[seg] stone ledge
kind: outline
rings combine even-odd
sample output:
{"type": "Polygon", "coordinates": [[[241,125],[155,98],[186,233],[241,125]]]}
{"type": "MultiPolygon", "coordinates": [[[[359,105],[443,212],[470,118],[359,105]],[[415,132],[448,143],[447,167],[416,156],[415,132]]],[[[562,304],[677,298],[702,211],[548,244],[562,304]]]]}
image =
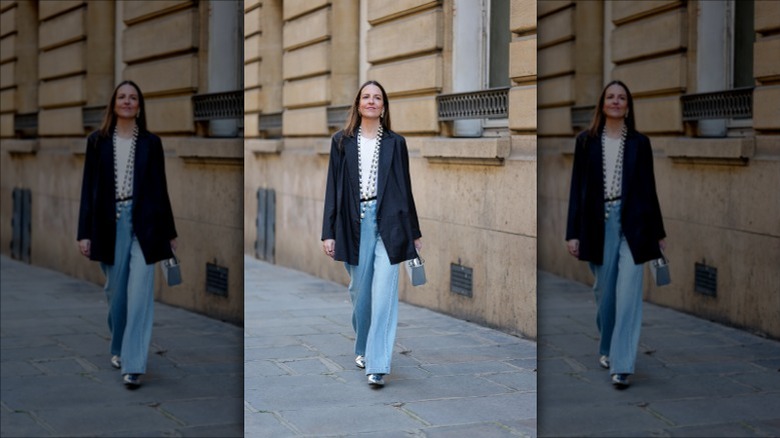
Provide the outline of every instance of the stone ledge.
{"type": "Polygon", "coordinates": [[[661,152],[668,157],[676,161],[693,162],[700,162],[710,164],[727,164],[736,165],[745,164],[747,160],[753,157],[755,152],[755,137],[741,138],[686,138],[674,137],[672,138],[651,138],[653,148],[656,153],[661,152]]]}
{"type": "Polygon", "coordinates": [[[243,161],[243,146],[244,142],[243,138],[232,138],[228,139],[216,138],[176,137],[163,137],[161,140],[166,150],[170,150],[174,151],[177,157],[185,159],[204,159],[239,160],[243,161]]]}
{"type": "Polygon", "coordinates": [[[280,139],[244,139],[244,149],[257,155],[262,154],[271,154],[280,153],[283,149],[283,141],[280,139]]]}
{"type": "Polygon", "coordinates": [[[17,154],[34,154],[39,150],[40,144],[38,140],[3,139],[0,142],[0,150],[2,153],[17,154]]]}
{"type": "Polygon", "coordinates": [[[439,138],[419,138],[420,143],[419,148],[421,156],[432,162],[459,164],[494,165],[503,165],[505,160],[511,153],[511,141],[510,137],[488,138],[470,138],[466,139],[456,138],[439,138]]]}

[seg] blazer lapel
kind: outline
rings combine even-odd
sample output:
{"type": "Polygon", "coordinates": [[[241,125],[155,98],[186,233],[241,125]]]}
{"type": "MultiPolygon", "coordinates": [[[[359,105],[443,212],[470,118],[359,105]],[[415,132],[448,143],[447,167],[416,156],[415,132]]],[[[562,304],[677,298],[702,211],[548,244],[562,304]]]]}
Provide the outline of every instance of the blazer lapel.
{"type": "Polygon", "coordinates": [[[638,151],[637,139],[634,135],[630,135],[626,138],[624,147],[623,168],[622,172],[623,172],[621,184],[621,194],[624,198],[630,191],[631,187],[630,183],[631,183],[629,176],[635,174],[635,169],[637,165],[637,149],[638,151]]]}
{"type": "Polygon", "coordinates": [[[140,194],[139,189],[140,182],[144,177],[148,162],[149,150],[148,137],[140,133],[136,141],[135,152],[135,158],[133,178],[133,197],[136,198],[140,194]]]}
{"type": "Polygon", "coordinates": [[[380,146],[377,181],[377,205],[381,205],[384,191],[389,174],[391,170],[392,160],[394,156],[395,142],[388,134],[387,136],[383,136],[380,142],[380,146]]]}
{"type": "Polygon", "coordinates": [[[115,182],[116,178],[115,173],[113,143],[112,137],[99,139],[95,146],[95,147],[99,148],[100,155],[99,162],[99,171],[101,174],[98,181],[105,181],[109,184],[111,184],[111,201],[113,201],[113,196],[116,191],[115,182]]]}
{"type": "Polygon", "coordinates": [[[597,188],[596,192],[599,199],[603,200],[604,190],[603,147],[601,143],[601,137],[599,136],[595,138],[589,138],[586,144],[589,156],[588,162],[590,165],[588,182],[595,184],[597,188]]]}
{"type": "Polygon", "coordinates": [[[345,193],[360,193],[359,168],[358,170],[359,164],[356,137],[350,137],[344,136],[342,142],[343,140],[344,153],[346,165],[346,175],[352,190],[345,190],[345,193]]]}

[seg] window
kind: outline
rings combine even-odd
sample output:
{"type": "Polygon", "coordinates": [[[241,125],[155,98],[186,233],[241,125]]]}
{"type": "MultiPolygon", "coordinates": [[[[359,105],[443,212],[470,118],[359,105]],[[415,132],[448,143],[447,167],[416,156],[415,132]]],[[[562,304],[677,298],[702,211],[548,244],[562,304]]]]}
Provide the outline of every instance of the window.
{"type": "MultiPolygon", "coordinates": [[[[455,0],[454,5],[452,79],[453,93],[475,92],[483,90],[510,86],[509,71],[509,45],[511,37],[510,26],[510,0],[455,0]]],[[[505,131],[508,125],[508,118],[499,119],[481,119],[457,120],[453,122],[453,135],[458,137],[498,136],[500,131],[505,131]]]]}
{"type": "MultiPolygon", "coordinates": [[[[724,92],[754,85],[753,72],[753,44],[755,39],[754,26],[754,0],[729,0],[721,2],[699,2],[699,9],[697,56],[697,93],[714,92],[724,92]]],[[[704,137],[743,136],[751,131],[751,118],[732,118],[728,119],[700,120],[698,124],[698,135],[704,137]]]]}

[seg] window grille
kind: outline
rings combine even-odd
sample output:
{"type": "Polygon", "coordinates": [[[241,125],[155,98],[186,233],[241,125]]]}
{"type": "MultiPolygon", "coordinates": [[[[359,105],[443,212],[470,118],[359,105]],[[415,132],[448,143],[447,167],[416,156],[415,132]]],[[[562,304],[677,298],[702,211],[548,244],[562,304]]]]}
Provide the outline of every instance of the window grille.
{"type": "Polygon", "coordinates": [[[496,118],[508,118],[508,95],[509,87],[491,89],[473,92],[448,94],[437,96],[438,110],[438,117],[440,121],[445,121],[469,119],[496,118]]]}
{"type": "Polygon", "coordinates": [[[468,297],[473,297],[473,268],[467,267],[459,264],[451,263],[450,276],[450,288],[451,292],[468,297]]]}
{"type": "Polygon", "coordinates": [[[198,122],[219,119],[242,119],[244,107],[244,93],[242,89],[236,91],[220,92],[216,93],[202,94],[192,96],[194,112],[194,121],[198,122]]]}
{"type": "Polygon", "coordinates": [[[753,87],[745,87],[729,90],[685,95],[681,96],[683,116],[683,122],[710,119],[752,118],[752,101],[753,87]]]}
{"type": "Polygon", "coordinates": [[[228,275],[229,271],[227,267],[220,266],[212,263],[206,263],[206,292],[211,294],[228,297],[228,275]]]}
{"type": "Polygon", "coordinates": [[[83,125],[86,130],[93,130],[99,128],[102,122],[103,116],[104,116],[105,106],[93,106],[91,107],[82,107],[82,113],[83,125]]]}
{"type": "Polygon", "coordinates": [[[329,127],[339,129],[343,127],[346,123],[350,106],[346,105],[344,106],[335,106],[327,108],[327,122],[329,127]]]}
{"type": "Polygon", "coordinates": [[[717,268],[701,263],[695,262],[695,291],[701,294],[715,297],[717,294],[717,268]]]}
{"type": "Polygon", "coordinates": [[[594,110],[595,110],[595,105],[588,106],[571,107],[571,120],[572,126],[574,130],[580,130],[588,128],[592,119],[594,110]]]}
{"type": "Polygon", "coordinates": [[[282,113],[273,113],[269,114],[259,114],[259,131],[269,131],[282,128],[282,113]]]}
{"type": "Polygon", "coordinates": [[[24,137],[32,137],[37,136],[38,124],[38,113],[18,114],[14,114],[14,131],[21,134],[24,137]]]}

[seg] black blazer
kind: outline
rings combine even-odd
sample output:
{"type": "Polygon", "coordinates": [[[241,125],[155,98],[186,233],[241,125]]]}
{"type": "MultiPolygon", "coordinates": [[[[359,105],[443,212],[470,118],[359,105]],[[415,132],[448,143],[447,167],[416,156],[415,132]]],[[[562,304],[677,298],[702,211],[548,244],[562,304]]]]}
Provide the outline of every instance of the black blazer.
{"type": "MultiPolygon", "coordinates": [[[[649,139],[636,131],[629,133],[625,141],[623,163],[621,226],[631,251],[635,263],[640,264],[650,260],[660,258],[661,254],[658,242],[666,236],[656,191],[653,166],[653,156],[649,139]]],[[[603,264],[603,253],[605,230],[603,165],[601,135],[596,138],[589,137],[587,131],[577,135],[571,185],[566,236],[566,240],[579,239],[579,259],[599,264],[603,264]]]]}
{"type": "MultiPolygon", "coordinates": [[[[148,132],[140,132],[136,142],[133,187],[133,209],[132,214],[133,232],[137,236],[147,265],[173,256],[169,241],[177,237],[166,181],[162,143],[159,137],[148,132]]],[[[101,138],[97,130],[88,136],[81,196],[77,240],[91,239],[90,259],[110,264],[114,263],[114,250],[116,235],[115,184],[112,137],[101,138]]]]}
{"type": "MultiPolygon", "coordinates": [[[[420,230],[410,179],[408,152],[404,137],[386,129],[380,143],[377,183],[377,226],[391,263],[396,264],[417,257],[413,241],[422,236],[420,230]]],[[[360,241],[360,193],[358,168],[357,137],[343,136],[343,132],[339,131],[332,138],[323,216],[322,239],[335,239],[335,260],[344,261],[352,265],[358,265],[360,241]],[[337,146],[342,140],[342,150],[337,146]]]]}

